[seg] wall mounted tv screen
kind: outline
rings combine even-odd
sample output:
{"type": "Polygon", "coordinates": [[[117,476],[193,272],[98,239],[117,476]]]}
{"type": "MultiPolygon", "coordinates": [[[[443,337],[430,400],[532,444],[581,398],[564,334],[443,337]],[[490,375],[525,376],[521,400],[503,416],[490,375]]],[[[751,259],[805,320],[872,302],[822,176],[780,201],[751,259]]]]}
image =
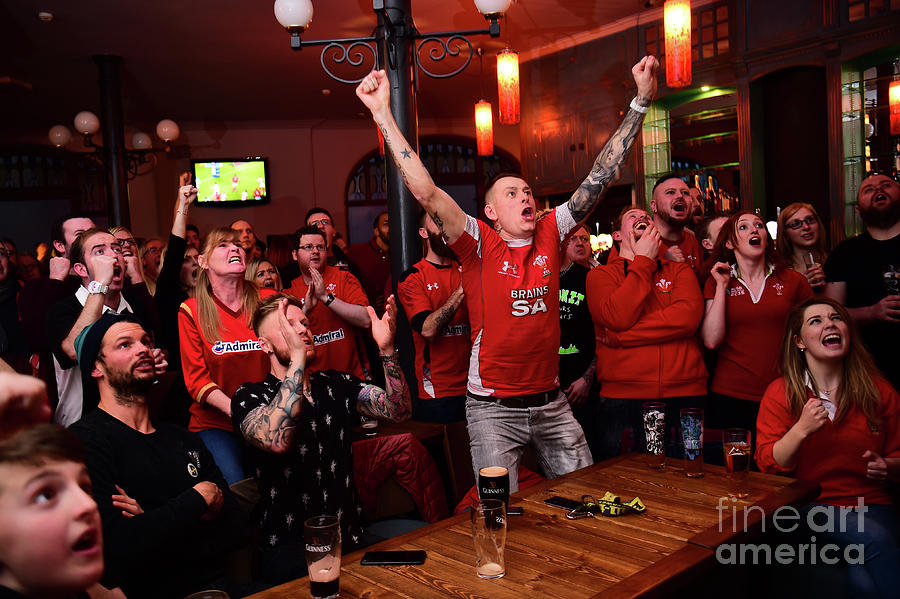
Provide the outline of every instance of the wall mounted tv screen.
{"type": "Polygon", "coordinates": [[[198,189],[197,205],[231,207],[252,204],[263,204],[268,202],[270,192],[267,159],[259,157],[250,157],[239,159],[195,159],[191,161],[193,179],[193,183],[198,189]]]}

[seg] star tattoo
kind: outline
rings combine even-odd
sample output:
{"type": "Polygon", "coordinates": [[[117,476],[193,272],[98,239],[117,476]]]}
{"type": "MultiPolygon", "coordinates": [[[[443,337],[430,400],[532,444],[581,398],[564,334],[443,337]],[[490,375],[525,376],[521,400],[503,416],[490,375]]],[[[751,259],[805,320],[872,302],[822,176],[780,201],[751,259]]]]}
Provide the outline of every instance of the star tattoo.
{"type": "Polygon", "coordinates": [[[401,151],[402,156],[404,159],[410,157],[411,151],[408,149],[401,151]]]}

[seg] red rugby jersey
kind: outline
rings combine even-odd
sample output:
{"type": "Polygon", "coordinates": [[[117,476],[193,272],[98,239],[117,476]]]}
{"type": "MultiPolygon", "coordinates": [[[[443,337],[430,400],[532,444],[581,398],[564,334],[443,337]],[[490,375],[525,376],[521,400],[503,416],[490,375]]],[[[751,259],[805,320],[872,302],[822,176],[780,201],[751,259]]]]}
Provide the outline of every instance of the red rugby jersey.
{"type": "Polygon", "coordinates": [[[683,236],[681,241],[677,243],[671,243],[664,239],[661,240],[658,256],[662,258],[668,249],[673,246],[677,246],[682,252],[685,259],[685,263],[689,265],[697,276],[700,272],[704,255],[700,242],[694,234],[688,229],[684,229],[682,233],[683,236]]]}
{"type": "MultiPolygon", "coordinates": [[[[459,307],[442,334],[430,342],[413,328],[413,335],[416,353],[415,364],[420,399],[459,396],[465,394],[471,345],[470,330],[465,301],[459,307]]],[[[405,272],[397,287],[398,297],[409,319],[423,312],[433,312],[442,306],[459,286],[462,278],[460,269],[455,263],[445,266],[439,266],[422,259],[405,272]]]]}
{"type": "MultiPolygon", "coordinates": [[[[308,316],[316,348],[316,357],[307,370],[311,372],[330,369],[349,373],[361,379],[368,378],[364,371],[356,344],[357,327],[347,322],[320,300],[308,316]]],[[[368,305],[368,300],[358,280],[350,273],[331,266],[326,266],[321,272],[327,292],[331,293],[344,302],[364,306],[368,305]]],[[[292,286],[286,292],[304,301],[308,287],[301,275],[293,279],[292,286]]]]}
{"type": "Polygon", "coordinates": [[[472,347],[467,386],[471,393],[484,396],[509,397],[549,391],[558,385],[559,309],[559,266],[561,241],[576,225],[565,204],[537,221],[533,239],[506,242],[487,224],[468,215],[464,232],[452,246],[463,267],[463,284],[471,328],[472,347]]]}
{"type": "MultiPolygon", "coordinates": [[[[219,315],[221,339],[210,342],[204,338],[199,325],[199,315],[196,298],[190,298],[181,304],[178,316],[182,371],[187,389],[194,401],[190,407],[191,414],[189,428],[193,432],[213,428],[232,431],[231,419],[219,410],[206,404],[206,399],[213,390],[219,389],[229,397],[244,383],[261,381],[269,371],[270,365],[268,357],[259,347],[258,338],[247,323],[248,317],[242,312],[234,312],[213,297],[219,315]]],[[[260,297],[274,294],[273,290],[260,290],[260,297]]]]}
{"type": "MultiPolygon", "coordinates": [[[[769,384],[779,376],[778,359],[787,317],[793,307],[812,297],[813,293],[805,277],[790,268],[770,273],[767,277],[761,296],[754,301],[749,290],[733,272],[726,291],[725,328],[725,338],[719,349],[718,358],[711,384],[711,391],[724,395],[759,402],[769,384]]],[[[717,282],[711,276],[704,286],[704,296],[707,301],[714,298],[717,282]]]]}

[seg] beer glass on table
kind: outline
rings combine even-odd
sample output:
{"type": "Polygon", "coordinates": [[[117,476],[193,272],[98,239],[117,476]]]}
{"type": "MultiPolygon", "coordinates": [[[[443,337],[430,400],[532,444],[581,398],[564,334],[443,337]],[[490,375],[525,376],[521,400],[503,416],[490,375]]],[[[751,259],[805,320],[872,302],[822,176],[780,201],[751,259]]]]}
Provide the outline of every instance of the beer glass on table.
{"type": "Polygon", "coordinates": [[[691,478],[698,478],[703,476],[703,459],[702,446],[703,424],[703,410],[698,408],[682,408],[680,412],[680,420],[684,453],[684,466],[685,474],[691,478]]]}
{"type": "Polygon", "coordinates": [[[485,499],[478,502],[472,509],[470,513],[472,532],[476,555],[476,574],[481,578],[490,579],[503,577],[505,573],[505,562],[504,555],[507,529],[506,518],[506,511],[504,503],[498,499],[485,499]]]}
{"type": "Polygon", "coordinates": [[[751,454],[751,434],[749,430],[743,429],[725,429],[723,440],[724,453],[728,484],[728,494],[733,497],[743,498],[750,494],[748,483],[751,454]]]}
{"type": "Polygon", "coordinates": [[[643,420],[646,443],[646,452],[648,467],[655,469],[662,469],[665,465],[665,403],[648,402],[643,404],[643,420]]]}
{"type": "Polygon", "coordinates": [[[338,517],[325,515],[312,517],[305,521],[304,528],[305,551],[309,577],[311,594],[314,599],[331,599],[339,597],[340,593],[339,579],[341,560],[341,540],[340,523],[338,517]]]}
{"type": "Polygon", "coordinates": [[[508,469],[501,466],[491,466],[479,469],[478,484],[478,494],[480,499],[500,499],[508,508],[509,491],[510,487],[508,469]]]}

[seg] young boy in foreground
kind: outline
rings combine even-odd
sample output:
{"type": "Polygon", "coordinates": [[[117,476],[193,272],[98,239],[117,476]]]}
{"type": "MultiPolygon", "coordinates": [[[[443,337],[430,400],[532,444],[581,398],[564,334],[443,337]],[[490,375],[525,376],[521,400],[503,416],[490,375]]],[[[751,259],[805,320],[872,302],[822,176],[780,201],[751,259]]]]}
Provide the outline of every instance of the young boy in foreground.
{"type": "Polygon", "coordinates": [[[84,449],[76,436],[57,425],[39,424],[0,441],[0,599],[87,597],[85,591],[99,581],[103,573],[102,537],[100,516],[91,495],[91,483],[84,461],[84,449]]]}

